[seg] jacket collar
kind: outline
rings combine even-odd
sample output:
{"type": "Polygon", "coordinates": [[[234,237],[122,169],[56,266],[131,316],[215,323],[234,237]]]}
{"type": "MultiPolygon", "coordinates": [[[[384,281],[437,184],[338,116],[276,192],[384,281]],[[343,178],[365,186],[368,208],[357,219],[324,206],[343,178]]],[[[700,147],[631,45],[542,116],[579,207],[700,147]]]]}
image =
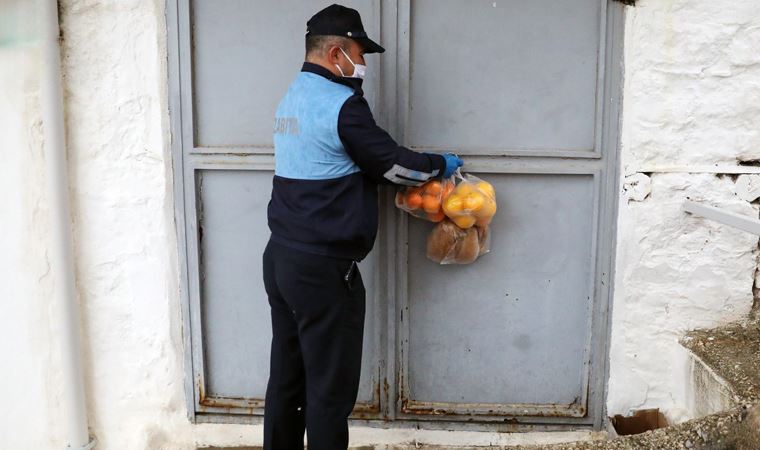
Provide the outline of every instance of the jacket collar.
{"type": "Polygon", "coordinates": [[[313,73],[321,76],[333,82],[344,85],[353,89],[358,95],[363,95],[362,84],[363,80],[362,79],[347,77],[340,77],[335,75],[323,66],[309,62],[304,62],[301,71],[313,73]]]}

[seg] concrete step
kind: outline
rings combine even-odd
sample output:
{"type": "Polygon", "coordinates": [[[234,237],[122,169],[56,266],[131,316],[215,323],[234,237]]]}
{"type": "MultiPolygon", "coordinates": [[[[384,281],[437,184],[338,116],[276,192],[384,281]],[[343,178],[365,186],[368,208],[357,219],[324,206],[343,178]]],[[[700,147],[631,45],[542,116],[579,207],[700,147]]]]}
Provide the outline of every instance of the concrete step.
{"type": "Polygon", "coordinates": [[[731,409],[741,405],[741,400],[730,383],[721,376],[695,353],[688,351],[687,356],[686,371],[684,391],[684,415],[691,420],[731,409]]]}
{"type": "MultiPolygon", "coordinates": [[[[415,449],[446,450],[514,448],[516,446],[529,446],[576,442],[589,442],[595,440],[603,440],[607,438],[606,433],[595,432],[586,430],[550,432],[515,432],[509,433],[400,429],[384,429],[367,427],[354,426],[350,427],[350,450],[400,450],[415,449]]],[[[246,447],[203,447],[203,450],[262,450],[260,446],[248,446],[246,447]]]]}
{"type": "Polygon", "coordinates": [[[744,405],[756,403],[760,398],[760,322],[754,321],[734,323],[711,330],[697,330],[689,333],[680,341],[689,351],[689,369],[690,373],[686,393],[686,406],[692,417],[696,418],[744,405]]]}

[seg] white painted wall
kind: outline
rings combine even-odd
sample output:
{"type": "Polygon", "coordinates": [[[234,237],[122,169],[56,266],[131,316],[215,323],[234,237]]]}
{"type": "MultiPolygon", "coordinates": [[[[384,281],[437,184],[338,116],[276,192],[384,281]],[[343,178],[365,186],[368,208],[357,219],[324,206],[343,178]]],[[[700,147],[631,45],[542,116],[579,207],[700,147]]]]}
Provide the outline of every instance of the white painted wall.
{"type": "Polygon", "coordinates": [[[737,159],[760,159],[760,8],[755,0],[641,0],[636,8],[629,8],[626,22],[625,77],[622,131],[622,186],[618,224],[615,290],[613,306],[608,405],[609,413],[623,413],[632,408],[663,407],[673,421],[688,418],[684,409],[685,356],[677,341],[684,331],[707,326],[745,317],[752,304],[752,288],[757,259],[758,237],[681,213],[680,206],[686,197],[758,218],[758,207],[749,203],[756,195],[757,175],[742,176],[736,181],[719,173],[737,170],[737,159]]]}
{"type": "Polygon", "coordinates": [[[0,339],[0,352],[3,356],[0,395],[8,402],[0,415],[0,447],[12,449],[50,448],[50,441],[45,434],[32,431],[49,429],[55,420],[54,390],[50,388],[56,377],[54,355],[49,346],[52,336],[48,301],[52,286],[47,276],[48,269],[45,252],[49,226],[48,212],[45,202],[44,166],[40,146],[40,125],[36,63],[40,55],[37,49],[28,47],[0,48],[0,168],[0,339]]]}
{"type": "MultiPolygon", "coordinates": [[[[760,159],[760,11],[755,0],[644,0],[627,15],[625,96],[622,141],[622,163],[625,179],[621,197],[612,332],[608,408],[613,414],[644,406],[660,406],[674,419],[684,418],[680,356],[677,340],[684,330],[743,317],[751,306],[753,277],[757,262],[757,238],[680,213],[680,202],[687,196],[757,217],[758,209],[749,203],[758,187],[758,176],[733,179],[708,173],[736,166],[736,158],[760,159]]],[[[233,445],[260,441],[260,427],[188,424],[184,401],[177,244],[173,219],[172,174],[168,129],[164,0],[63,0],[64,65],[72,205],[79,293],[82,304],[85,371],[91,426],[103,450],[190,449],[195,444],[233,445]]],[[[46,250],[49,238],[39,104],[39,49],[33,44],[0,46],[0,299],[2,303],[0,353],[5,356],[0,394],[5,404],[0,422],[0,447],[11,450],[64,448],[61,425],[59,359],[55,340],[57,319],[48,299],[56,283],[49,277],[46,250]]]]}

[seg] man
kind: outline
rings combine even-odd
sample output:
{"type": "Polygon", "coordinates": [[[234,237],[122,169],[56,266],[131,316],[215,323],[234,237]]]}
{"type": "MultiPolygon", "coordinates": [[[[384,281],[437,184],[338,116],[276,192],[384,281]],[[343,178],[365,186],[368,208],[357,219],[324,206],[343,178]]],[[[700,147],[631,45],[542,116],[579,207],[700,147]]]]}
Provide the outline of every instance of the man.
{"type": "Polygon", "coordinates": [[[270,374],[266,395],[264,427],[264,450],[291,450],[303,447],[303,436],[306,429],[309,450],[336,450],[348,448],[348,419],[356,400],[359,383],[365,310],[365,291],[357,264],[371,251],[378,227],[378,184],[419,185],[433,178],[451,175],[463,162],[456,156],[418,153],[398,145],[386,132],[377,126],[360,87],[366,70],[364,54],[384,52],[383,48],[366,36],[358,11],[332,4],[307,21],[306,62],[277,108],[274,131],[276,169],[268,215],[271,237],[264,254],[264,280],[271,311],[273,333],[270,374]]]}

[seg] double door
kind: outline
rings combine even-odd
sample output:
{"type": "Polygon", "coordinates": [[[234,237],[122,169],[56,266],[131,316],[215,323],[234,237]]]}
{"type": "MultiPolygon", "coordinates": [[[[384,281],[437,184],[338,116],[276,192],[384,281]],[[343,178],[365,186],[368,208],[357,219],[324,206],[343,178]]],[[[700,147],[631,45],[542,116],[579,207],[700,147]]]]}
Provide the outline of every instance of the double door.
{"type": "MultiPolygon", "coordinates": [[[[378,122],[407,147],[428,152],[454,151],[466,159],[465,169],[494,184],[500,208],[492,224],[491,252],[470,266],[439,266],[425,259],[425,240],[433,225],[405,216],[392,206],[393,189],[381,188],[380,232],[374,251],[360,264],[368,294],[360,392],[354,415],[358,419],[427,422],[450,428],[461,422],[494,427],[600,425],[604,395],[607,310],[615,209],[621,6],[608,0],[352,0],[344,3],[359,10],[368,33],[388,49],[383,55],[368,55],[365,91],[378,122]]],[[[329,2],[221,0],[169,0],[171,121],[174,140],[178,230],[181,238],[188,406],[196,420],[247,420],[261,414],[269,367],[270,318],[261,275],[261,256],[269,234],[265,216],[273,172],[272,130],[275,107],[303,63],[305,21],[329,2]]]]}

